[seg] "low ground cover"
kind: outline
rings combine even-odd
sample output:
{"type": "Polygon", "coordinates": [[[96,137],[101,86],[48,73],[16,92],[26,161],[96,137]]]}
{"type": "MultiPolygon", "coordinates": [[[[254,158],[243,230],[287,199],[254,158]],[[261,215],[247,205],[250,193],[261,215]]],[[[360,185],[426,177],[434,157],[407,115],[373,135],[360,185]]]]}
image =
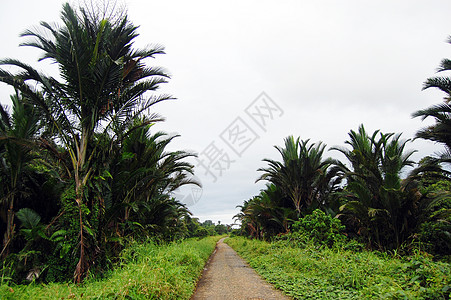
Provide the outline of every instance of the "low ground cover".
{"type": "Polygon", "coordinates": [[[80,285],[69,283],[55,283],[45,284],[32,283],[28,285],[9,285],[1,279],[0,292],[0,299],[78,299],[82,298],[95,299],[189,299],[193,292],[207,260],[212,252],[219,237],[209,237],[201,239],[191,239],[159,246],[151,241],[142,243],[134,242],[121,253],[121,261],[114,270],[110,271],[101,280],[91,279],[80,285]]]}
{"type": "Polygon", "coordinates": [[[252,240],[242,237],[233,237],[226,240],[262,277],[287,294],[297,299],[449,299],[451,288],[451,269],[450,264],[443,262],[435,262],[428,256],[420,253],[412,257],[397,258],[392,255],[377,252],[345,250],[341,247],[328,248],[315,245],[296,245],[289,241],[282,240],[271,243],[257,240],[252,240]]]}

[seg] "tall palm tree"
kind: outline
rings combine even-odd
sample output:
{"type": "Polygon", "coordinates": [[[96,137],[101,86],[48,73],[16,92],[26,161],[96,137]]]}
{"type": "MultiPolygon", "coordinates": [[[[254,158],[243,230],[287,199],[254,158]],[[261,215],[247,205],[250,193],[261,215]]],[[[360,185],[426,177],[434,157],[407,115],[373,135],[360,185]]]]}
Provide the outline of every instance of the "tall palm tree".
{"type": "MultiPolygon", "coordinates": [[[[133,49],[133,41],[137,36],[137,27],[132,25],[124,14],[120,13],[112,17],[80,8],[78,12],[68,4],[64,4],[61,16],[62,26],[51,25],[45,22],[40,22],[44,32],[28,30],[21,35],[31,39],[22,44],[40,49],[43,53],[40,60],[49,59],[58,65],[62,80],[42,74],[28,65],[13,59],[1,60],[0,65],[16,66],[20,71],[14,74],[0,68],[0,81],[13,86],[29,98],[44,113],[48,126],[47,131],[51,132],[68,153],[70,158],[70,173],[74,188],[73,204],[79,209],[79,261],[73,278],[79,283],[90,267],[86,255],[86,233],[91,231],[88,224],[83,220],[87,217],[84,209],[93,199],[86,199],[86,188],[94,172],[93,159],[96,155],[98,143],[95,134],[101,132],[110,133],[124,124],[132,122],[135,117],[147,112],[151,106],[171,97],[167,95],[155,95],[146,93],[156,90],[160,84],[166,82],[168,75],[163,69],[156,67],[146,67],[144,61],[164,52],[162,47],[158,46],[141,50],[133,49]]],[[[150,121],[160,120],[154,114],[150,121]]],[[[128,131],[120,134],[127,135],[128,131]]]]}
{"type": "Polygon", "coordinates": [[[299,216],[312,210],[322,203],[324,194],[330,187],[329,183],[334,176],[329,172],[329,168],[332,164],[333,160],[331,158],[323,159],[325,145],[320,142],[317,144],[309,144],[309,140],[301,140],[297,137],[296,141],[292,135],[285,139],[285,147],[274,146],[282,157],[282,161],[278,161],[269,159],[262,160],[267,162],[269,166],[257,170],[264,172],[256,181],[266,180],[277,186],[292,201],[299,216]]]}
{"type": "MultiPolygon", "coordinates": [[[[438,76],[429,78],[424,82],[423,89],[436,88],[445,93],[444,102],[417,111],[413,113],[413,117],[419,117],[423,120],[430,118],[436,122],[433,125],[423,128],[416,133],[416,138],[423,138],[440,144],[445,146],[445,150],[433,157],[426,157],[411,178],[418,178],[420,174],[423,176],[422,181],[423,185],[433,185],[440,179],[450,182],[450,174],[449,170],[440,168],[442,163],[451,163],[451,80],[450,76],[438,76]]],[[[444,224],[449,223],[451,210],[443,208],[450,205],[445,205],[441,208],[437,203],[442,202],[449,202],[451,196],[448,188],[443,188],[443,191],[437,193],[433,192],[426,192],[425,199],[425,205],[422,205],[424,218],[424,228],[431,226],[434,228],[445,228],[444,224]],[[442,214],[443,218],[439,217],[434,217],[442,214]],[[449,221],[444,221],[447,217],[449,221]]],[[[449,230],[435,230],[437,237],[442,236],[434,241],[436,245],[447,241],[447,247],[442,247],[443,249],[450,248],[449,239],[449,230]]],[[[445,58],[441,62],[436,72],[440,73],[451,70],[451,60],[445,58]]],[[[426,236],[431,234],[430,230],[426,229],[426,236]]],[[[451,35],[446,42],[451,43],[451,35]]]]}

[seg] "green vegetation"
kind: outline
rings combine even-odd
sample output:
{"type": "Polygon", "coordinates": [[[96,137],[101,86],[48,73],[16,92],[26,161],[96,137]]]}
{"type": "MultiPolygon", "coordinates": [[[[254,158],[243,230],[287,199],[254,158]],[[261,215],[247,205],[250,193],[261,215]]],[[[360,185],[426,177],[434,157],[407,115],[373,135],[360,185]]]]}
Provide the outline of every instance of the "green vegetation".
{"type": "Polygon", "coordinates": [[[27,282],[33,276],[44,282],[73,281],[80,282],[85,278],[99,274],[111,267],[128,239],[148,237],[169,241],[196,235],[188,229],[196,224],[186,206],[173,198],[173,191],[186,184],[199,184],[191,179],[194,166],[185,160],[196,155],[183,151],[168,151],[168,146],[176,136],[171,137],[155,129],[157,123],[164,119],[153,112],[154,105],[173,97],[155,92],[170,76],[162,67],[146,66],[147,60],[165,52],[162,46],[150,46],[144,49],[133,48],[133,42],[138,37],[137,28],[128,19],[125,11],[96,11],[92,6],[75,8],[65,3],[62,8],[60,25],[41,22],[40,27],[25,31],[21,36],[28,39],[22,44],[41,51],[41,60],[49,60],[58,66],[58,74],[47,75],[15,59],[0,59],[0,81],[15,88],[11,109],[0,105],[0,233],[2,242],[0,252],[2,263],[1,276],[17,283],[27,282]]]}
{"type": "MultiPolygon", "coordinates": [[[[415,137],[429,140],[442,144],[446,149],[437,156],[424,157],[417,165],[411,158],[416,151],[406,149],[410,140],[402,140],[400,134],[382,132],[377,130],[369,134],[361,124],[357,131],[351,130],[345,147],[335,146],[329,149],[344,155],[345,161],[323,157],[326,145],[321,142],[310,144],[309,139],[303,140],[289,136],[284,140],[284,147],[274,146],[281,156],[281,160],[263,159],[268,166],[257,170],[263,173],[256,181],[265,180],[269,183],[260,193],[238,206],[241,210],[235,217],[241,224],[240,234],[255,238],[269,240],[276,236],[299,230],[299,219],[316,212],[312,218],[309,230],[322,225],[327,219],[317,220],[318,208],[331,217],[335,217],[341,222],[337,226],[343,225],[344,234],[355,241],[364,243],[366,248],[382,251],[401,251],[405,254],[411,254],[414,250],[427,251],[437,258],[451,256],[451,174],[448,167],[451,162],[451,128],[450,123],[451,79],[447,77],[436,77],[426,80],[424,89],[435,87],[446,93],[444,103],[415,112],[413,117],[434,118],[435,124],[419,131],[415,137]]],[[[451,70],[451,61],[446,59],[441,62],[439,72],[451,70]]],[[[312,236],[314,240],[325,238],[322,242],[328,245],[332,241],[329,236],[312,236]]]]}
{"type": "Polygon", "coordinates": [[[406,178],[400,177],[407,167],[413,167],[415,163],[409,159],[414,152],[405,150],[407,141],[401,141],[400,135],[382,133],[377,130],[369,135],[362,124],[357,131],[350,130],[349,139],[346,143],[352,148],[332,147],[331,150],[338,150],[348,159],[348,164],[328,158],[322,159],[324,147],[320,142],[317,146],[292,137],[285,138],[285,148],[275,147],[282,156],[282,161],[266,160],[270,167],[258,169],[265,173],[257,180],[266,180],[270,182],[259,195],[247,201],[241,207],[241,212],[234,217],[241,222],[241,234],[257,238],[270,239],[279,234],[288,233],[300,217],[311,215],[316,209],[320,209],[325,213],[340,220],[345,230],[346,235],[364,243],[368,248],[386,251],[410,247],[413,241],[420,241],[435,254],[449,255],[451,210],[451,194],[449,189],[451,180],[447,170],[441,168],[440,163],[448,163],[442,158],[427,158],[417,167],[412,169],[406,178]],[[438,243],[447,249],[438,251],[431,243],[438,243]],[[432,237],[426,228],[431,228],[435,232],[432,237]]]}
{"type": "MultiPolygon", "coordinates": [[[[187,161],[196,154],[179,150],[169,151],[169,146],[177,136],[170,136],[156,129],[163,118],[152,111],[157,104],[174,98],[156,92],[170,77],[162,67],[147,66],[149,59],[165,52],[162,46],[134,49],[138,27],[132,24],[124,11],[102,11],[63,4],[60,24],[41,23],[39,28],[25,31],[21,36],[28,39],[22,44],[40,51],[42,60],[49,60],[58,67],[58,73],[49,76],[16,59],[0,59],[0,81],[15,88],[10,109],[0,105],[0,179],[1,293],[14,298],[40,297],[189,298],[202,266],[215,244],[213,239],[164,244],[193,237],[230,233],[230,227],[192,218],[188,208],[174,198],[174,191],[187,184],[200,185],[193,180],[194,166],[187,161]],[[131,240],[154,240],[167,246],[158,246],[150,242],[126,244],[131,240]]],[[[451,255],[451,105],[451,78],[434,76],[425,82],[424,88],[437,88],[446,93],[443,103],[415,112],[413,117],[432,118],[436,123],[419,131],[416,136],[445,146],[443,153],[422,159],[418,164],[410,159],[415,150],[407,150],[410,140],[401,140],[401,134],[366,131],[363,125],[350,132],[344,147],[336,146],[329,149],[345,157],[342,161],[325,156],[326,144],[288,136],[283,147],[275,146],[282,160],[262,159],[268,165],[257,170],[263,173],[257,180],[267,181],[266,188],[240,206],[241,210],[235,217],[241,222],[240,234],[262,240],[277,240],[271,244],[234,238],[231,243],[267,277],[296,297],[449,298],[449,264],[444,263],[451,255]],[[392,259],[388,253],[403,255],[392,259]]],[[[451,60],[444,59],[438,72],[451,70],[451,60]]]]}
{"type": "Polygon", "coordinates": [[[337,218],[333,218],[329,215],[326,215],[322,210],[316,209],[313,213],[306,216],[293,223],[291,235],[287,235],[287,237],[292,238],[301,239],[312,242],[317,244],[331,247],[340,242],[344,242],[345,237],[342,233],[345,228],[337,218]]]}
{"type": "Polygon", "coordinates": [[[282,162],[268,159],[262,159],[269,164],[269,168],[261,168],[257,170],[264,172],[258,180],[266,180],[278,187],[283,191],[284,195],[290,199],[295,208],[298,215],[303,215],[312,211],[312,207],[318,207],[318,199],[330,190],[330,182],[335,176],[329,172],[335,170],[329,168],[333,162],[331,158],[323,159],[323,154],[326,146],[321,142],[309,145],[309,140],[294,139],[292,135],[285,139],[285,147],[281,147],[275,146],[282,158],[282,162]]]}
{"type": "Polygon", "coordinates": [[[260,275],[287,294],[297,299],[448,299],[451,289],[451,265],[441,262],[435,262],[429,257],[423,254],[400,258],[378,252],[347,250],[337,244],[334,248],[322,247],[312,242],[304,243],[299,243],[297,238],[276,241],[271,243],[257,240],[252,240],[242,237],[233,237],[226,240],[260,275]]]}
{"type": "Polygon", "coordinates": [[[83,298],[98,299],[189,299],[193,292],[199,277],[208,258],[213,251],[219,237],[208,237],[201,239],[192,239],[160,245],[156,244],[150,240],[144,243],[133,242],[120,254],[120,261],[115,269],[106,273],[103,279],[86,279],[84,283],[80,285],[69,283],[52,283],[44,285],[34,283],[27,285],[1,284],[0,289],[1,299],[79,299],[83,298]]]}
{"type": "MultiPolygon", "coordinates": [[[[451,110],[449,104],[451,100],[451,79],[446,76],[427,79],[424,88],[436,87],[446,93],[444,103],[414,113],[413,117],[434,118],[435,124],[419,131],[416,137],[435,141],[445,146],[445,151],[437,156],[425,157],[417,164],[410,159],[415,150],[406,150],[409,140],[401,140],[401,134],[383,133],[377,130],[369,134],[361,124],[357,131],[351,130],[345,147],[336,146],[329,149],[344,154],[345,161],[323,157],[326,145],[321,142],[309,144],[309,140],[303,140],[290,136],[284,139],[284,147],[274,146],[281,157],[280,161],[269,159],[262,159],[268,166],[257,170],[264,173],[256,180],[265,180],[269,183],[259,194],[239,205],[240,211],[234,218],[242,223],[238,234],[255,240],[237,237],[227,240],[262,276],[289,295],[301,299],[449,299],[451,290],[451,268],[449,261],[451,254],[451,174],[448,167],[451,162],[451,110]]],[[[451,60],[444,59],[439,71],[451,70],[451,60]]]]}

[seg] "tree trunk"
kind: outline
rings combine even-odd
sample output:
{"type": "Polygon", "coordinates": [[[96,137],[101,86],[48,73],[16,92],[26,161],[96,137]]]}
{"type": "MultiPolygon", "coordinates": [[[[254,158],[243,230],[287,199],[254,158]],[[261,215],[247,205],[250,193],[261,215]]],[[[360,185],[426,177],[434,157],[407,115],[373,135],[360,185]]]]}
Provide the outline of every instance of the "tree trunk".
{"type": "Polygon", "coordinates": [[[6,223],[7,226],[3,241],[3,248],[0,256],[3,260],[9,253],[10,245],[14,235],[14,228],[15,230],[14,221],[14,197],[11,196],[11,198],[8,204],[7,218],[6,223]]]}
{"type": "Polygon", "coordinates": [[[75,269],[74,274],[74,279],[76,283],[80,283],[82,281],[85,274],[89,266],[87,266],[87,261],[85,255],[85,246],[83,218],[83,213],[82,211],[84,187],[89,171],[83,178],[82,173],[85,166],[86,161],[86,154],[88,137],[86,133],[87,131],[85,128],[82,132],[82,137],[80,141],[80,145],[77,149],[77,159],[76,163],[74,167],[75,175],[74,173],[75,185],[76,202],[79,210],[79,218],[80,234],[79,232],[80,240],[79,239],[80,247],[80,251],[79,260],[75,269]]]}
{"type": "Polygon", "coordinates": [[[83,229],[82,205],[83,200],[83,196],[81,185],[80,187],[77,183],[76,192],[76,200],[79,210],[79,215],[80,237],[80,254],[78,263],[74,272],[74,279],[76,283],[80,283],[82,280],[84,276],[86,270],[85,247],[83,229]]]}

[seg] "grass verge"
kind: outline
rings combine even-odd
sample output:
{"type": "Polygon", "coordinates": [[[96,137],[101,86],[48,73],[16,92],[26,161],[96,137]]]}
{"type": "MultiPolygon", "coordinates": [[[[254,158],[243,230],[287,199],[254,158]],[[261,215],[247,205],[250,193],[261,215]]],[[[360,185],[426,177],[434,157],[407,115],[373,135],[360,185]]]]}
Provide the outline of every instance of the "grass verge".
{"type": "Polygon", "coordinates": [[[434,262],[428,257],[420,255],[406,258],[395,258],[389,255],[366,251],[356,252],[340,249],[318,248],[312,245],[301,248],[292,245],[287,241],[279,241],[271,243],[239,237],[234,237],[226,240],[227,244],[234,248],[258,273],[277,288],[296,299],[449,299],[451,288],[451,268],[449,264],[442,262],[434,262]]]}
{"type": "Polygon", "coordinates": [[[135,243],[123,251],[120,265],[101,280],[86,280],[82,285],[54,283],[47,284],[11,285],[1,284],[0,289],[0,299],[133,299],[189,299],[193,292],[207,260],[212,252],[219,237],[208,237],[200,240],[191,239],[159,246],[150,241],[143,243],[135,243]]]}

